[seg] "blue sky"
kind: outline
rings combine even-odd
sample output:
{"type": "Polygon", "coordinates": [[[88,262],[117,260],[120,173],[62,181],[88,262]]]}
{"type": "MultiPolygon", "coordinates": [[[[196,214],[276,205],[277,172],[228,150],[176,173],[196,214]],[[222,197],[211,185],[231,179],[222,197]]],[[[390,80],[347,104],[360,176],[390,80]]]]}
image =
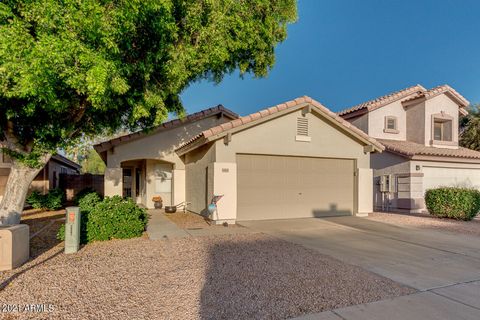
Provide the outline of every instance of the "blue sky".
{"type": "Polygon", "coordinates": [[[181,96],[188,114],[220,103],[238,113],[244,115],[306,94],[319,101],[334,111],[419,83],[428,88],[448,83],[473,103],[480,103],[480,6],[480,1],[472,0],[402,1],[384,0],[300,0],[298,4],[298,23],[289,26],[288,38],[276,48],[276,64],[267,78],[256,79],[248,75],[242,79],[236,74],[229,75],[218,85],[205,81],[192,84],[181,96]]]}

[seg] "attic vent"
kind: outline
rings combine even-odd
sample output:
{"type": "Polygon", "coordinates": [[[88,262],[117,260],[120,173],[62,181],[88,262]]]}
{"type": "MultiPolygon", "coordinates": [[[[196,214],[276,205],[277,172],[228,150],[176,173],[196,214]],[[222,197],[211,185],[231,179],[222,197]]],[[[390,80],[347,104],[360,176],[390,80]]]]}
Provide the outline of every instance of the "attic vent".
{"type": "Polygon", "coordinates": [[[308,122],[308,118],[304,117],[300,118],[297,118],[297,136],[308,136],[309,134],[308,122]]]}

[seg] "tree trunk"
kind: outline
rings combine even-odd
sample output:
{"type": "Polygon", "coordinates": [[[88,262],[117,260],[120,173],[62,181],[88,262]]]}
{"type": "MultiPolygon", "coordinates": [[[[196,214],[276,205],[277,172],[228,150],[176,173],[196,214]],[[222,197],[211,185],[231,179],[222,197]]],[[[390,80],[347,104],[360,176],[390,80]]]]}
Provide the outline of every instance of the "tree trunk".
{"type": "MultiPolygon", "coordinates": [[[[0,203],[0,225],[13,224],[18,224],[20,221],[20,216],[23,210],[29,187],[33,180],[42,169],[44,167],[36,168],[31,168],[23,165],[16,160],[12,159],[12,165],[5,189],[4,195],[0,203]]],[[[44,164],[50,159],[50,154],[42,159],[44,164]]]]}

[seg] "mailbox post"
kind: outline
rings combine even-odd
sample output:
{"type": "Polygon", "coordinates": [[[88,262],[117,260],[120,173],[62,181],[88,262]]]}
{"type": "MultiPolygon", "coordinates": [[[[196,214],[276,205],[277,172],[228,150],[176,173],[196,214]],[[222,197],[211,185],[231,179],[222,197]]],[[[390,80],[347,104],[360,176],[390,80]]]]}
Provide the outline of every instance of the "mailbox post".
{"type": "Polygon", "coordinates": [[[81,223],[80,207],[67,207],[66,210],[65,236],[65,254],[74,253],[79,250],[80,240],[80,229],[81,223]]]}

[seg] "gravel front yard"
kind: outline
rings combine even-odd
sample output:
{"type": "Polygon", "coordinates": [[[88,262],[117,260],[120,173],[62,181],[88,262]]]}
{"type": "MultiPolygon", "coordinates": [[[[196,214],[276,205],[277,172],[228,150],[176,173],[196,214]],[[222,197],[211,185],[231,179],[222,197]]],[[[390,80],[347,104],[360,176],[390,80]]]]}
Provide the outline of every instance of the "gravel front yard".
{"type": "Polygon", "coordinates": [[[78,254],[64,256],[62,244],[57,245],[15,271],[0,273],[0,302],[7,304],[52,304],[56,307],[53,314],[12,313],[8,318],[20,318],[118,319],[279,319],[412,293],[413,290],[354,266],[348,265],[303,247],[262,234],[241,234],[237,235],[152,241],[144,238],[103,242],[87,245],[78,254]]]}
{"type": "Polygon", "coordinates": [[[479,217],[470,221],[461,221],[449,219],[443,219],[432,216],[428,214],[405,214],[395,213],[373,212],[375,213],[370,213],[368,219],[385,223],[421,228],[436,229],[443,231],[454,232],[476,236],[480,236],[480,221],[479,217]]]}

